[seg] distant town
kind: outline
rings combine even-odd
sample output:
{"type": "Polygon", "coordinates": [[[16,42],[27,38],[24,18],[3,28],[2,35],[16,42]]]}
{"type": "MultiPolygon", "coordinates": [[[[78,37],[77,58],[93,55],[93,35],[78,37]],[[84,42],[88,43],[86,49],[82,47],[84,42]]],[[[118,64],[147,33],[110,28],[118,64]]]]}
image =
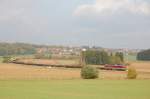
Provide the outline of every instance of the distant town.
{"type": "Polygon", "coordinates": [[[129,54],[136,54],[144,49],[133,49],[123,48],[119,49],[111,48],[105,48],[97,46],[64,46],[60,45],[62,46],[54,45],[38,45],[34,44],[20,43],[11,43],[1,42],[0,45],[0,56],[7,55],[16,55],[20,54],[24,55],[27,54],[44,53],[48,53],[52,55],[60,55],[58,56],[72,55],[79,56],[81,51],[86,50],[93,50],[98,51],[103,50],[107,52],[113,53],[117,52],[121,52],[128,55],[129,54]]]}
{"type": "Polygon", "coordinates": [[[125,48],[119,49],[110,48],[106,48],[94,46],[93,47],[85,46],[76,47],[70,46],[72,47],[68,46],[51,46],[47,47],[42,47],[37,49],[37,52],[40,53],[47,52],[51,52],[51,54],[66,55],[80,55],[80,52],[85,49],[86,50],[103,50],[109,52],[113,52],[111,53],[116,52],[123,52],[124,54],[128,54],[132,53],[135,54],[143,50],[141,49],[129,49],[125,48]]]}

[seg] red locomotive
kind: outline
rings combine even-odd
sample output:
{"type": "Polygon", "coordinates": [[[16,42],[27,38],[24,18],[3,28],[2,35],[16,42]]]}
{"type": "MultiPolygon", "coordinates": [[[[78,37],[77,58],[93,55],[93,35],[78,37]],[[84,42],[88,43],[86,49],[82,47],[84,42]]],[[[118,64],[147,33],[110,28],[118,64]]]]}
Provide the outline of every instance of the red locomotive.
{"type": "Polygon", "coordinates": [[[121,64],[109,65],[111,64],[106,64],[104,67],[104,69],[109,70],[117,70],[126,71],[127,70],[127,66],[121,64]]]}

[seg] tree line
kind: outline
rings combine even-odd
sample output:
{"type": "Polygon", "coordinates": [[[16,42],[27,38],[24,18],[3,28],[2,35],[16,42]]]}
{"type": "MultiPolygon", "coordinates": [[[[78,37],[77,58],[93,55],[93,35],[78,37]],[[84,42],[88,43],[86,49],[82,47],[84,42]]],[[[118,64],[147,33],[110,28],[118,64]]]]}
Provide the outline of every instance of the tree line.
{"type": "Polygon", "coordinates": [[[89,50],[85,51],[82,51],[81,56],[82,54],[82,60],[81,58],[82,62],[86,62],[84,63],[89,64],[99,65],[102,64],[100,65],[107,64],[123,64],[124,60],[124,56],[122,52],[110,53],[109,53],[105,51],[96,51],[89,50]]]}
{"type": "Polygon", "coordinates": [[[150,49],[142,51],[137,54],[137,60],[144,60],[146,61],[150,60],[150,49]]]}
{"type": "Polygon", "coordinates": [[[32,54],[36,53],[36,49],[38,46],[30,44],[20,43],[0,43],[0,56],[16,55],[23,55],[32,54]]]}

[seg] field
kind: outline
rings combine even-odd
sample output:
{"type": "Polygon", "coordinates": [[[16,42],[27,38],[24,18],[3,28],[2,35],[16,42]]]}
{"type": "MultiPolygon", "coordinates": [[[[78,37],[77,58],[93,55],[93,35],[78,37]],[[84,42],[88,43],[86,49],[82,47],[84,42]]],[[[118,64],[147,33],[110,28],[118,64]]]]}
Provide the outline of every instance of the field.
{"type": "MultiPolygon", "coordinates": [[[[28,80],[35,79],[47,79],[45,80],[50,79],[81,79],[80,76],[80,69],[63,68],[58,68],[44,67],[28,65],[12,64],[5,64],[1,63],[0,66],[0,80],[19,79],[17,80],[24,79],[28,80]]],[[[122,71],[101,71],[100,69],[100,78],[103,79],[124,79],[126,76],[126,72],[122,71]]]]}
{"type": "Polygon", "coordinates": [[[59,65],[57,64],[62,65],[78,65],[79,64],[79,60],[77,59],[73,60],[69,59],[71,60],[59,59],[21,59],[17,61],[20,62],[28,63],[37,64],[44,64],[49,65],[47,64],[55,65],[59,65]]]}
{"type": "MultiPolygon", "coordinates": [[[[0,63],[0,80],[11,79],[45,79],[80,79],[80,69],[70,68],[62,68],[46,67],[34,66],[30,65],[12,64],[8,64],[0,63]]],[[[130,66],[134,66],[137,70],[138,74],[138,79],[150,79],[150,62],[137,62],[133,61],[135,62],[130,62],[130,66]]],[[[100,79],[126,79],[126,71],[111,71],[102,70],[98,71],[100,72],[99,77],[100,75],[100,79]]],[[[36,62],[49,64],[53,63],[54,64],[67,64],[67,63],[71,64],[75,64],[76,62],[77,61],[69,60],[58,60],[60,61],[53,60],[47,61],[49,60],[39,60],[33,61],[32,59],[32,62],[36,62]]]]}
{"type": "Polygon", "coordinates": [[[149,95],[150,89],[150,80],[83,80],[79,79],[77,80],[31,80],[8,80],[0,81],[0,99],[150,99],[150,93],[149,95]]]}
{"type": "MultiPolygon", "coordinates": [[[[77,99],[75,98],[84,99],[92,99],[90,98],[97,99],[150,99],[150,93],[149,95],[150,89],[150,62],[139,62],[133,61],[135,62],[130,62],[130,66],[134,66],[137,70],[138,74],[138,76],[137,80],[127,80],[126,77],[127,72],[125,71],[113,71],[99,70],[99,74],[100,78],[95,80],[85,80],[81,79],[80,74],[80,69],[66,68],[43,67],[37,66],[28,65],[14,64],[8,64],[0,63],[0,99],[77,99]]],[[[68,63],[73,64],[77,61],[68,60],[70,61],[60,60],[62,61],[58,61],[50,60],[52,61],[44,60],[37,60],[39,61],[37,62],[58,63],[66,64],[68,63]]]]}
{"type": "Polygon", "coordinates": [[[1,80],[14,79],[24,79],[28,80],[33,79],[69,79],[78,78],[80,77],[79,72],[79,70],[77,69],[73,69],[57,68],[43,67],[33,66],[25,65],[9,64],[5,64],[1,63],[0,66],[0,78],[1,80]]]}

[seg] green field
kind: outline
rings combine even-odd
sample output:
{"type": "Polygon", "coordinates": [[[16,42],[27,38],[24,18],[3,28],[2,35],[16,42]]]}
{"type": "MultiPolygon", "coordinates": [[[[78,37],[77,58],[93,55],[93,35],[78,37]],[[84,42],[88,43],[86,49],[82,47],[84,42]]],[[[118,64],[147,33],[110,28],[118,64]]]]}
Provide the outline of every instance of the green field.
{"type": "Polygon", "coordinates": [[[37,80],[6,80],[0,81],[0,99],[150,99],[150,80],[85,80],[78,79],[74,80],[43,80],[45,81],[37,80]]]}
{"type": "Polygon", "coordinates": [[[137,59],[136,60],[136,55],[124,55],[125,60],[128,61],[136,61],[137,59]]]}

